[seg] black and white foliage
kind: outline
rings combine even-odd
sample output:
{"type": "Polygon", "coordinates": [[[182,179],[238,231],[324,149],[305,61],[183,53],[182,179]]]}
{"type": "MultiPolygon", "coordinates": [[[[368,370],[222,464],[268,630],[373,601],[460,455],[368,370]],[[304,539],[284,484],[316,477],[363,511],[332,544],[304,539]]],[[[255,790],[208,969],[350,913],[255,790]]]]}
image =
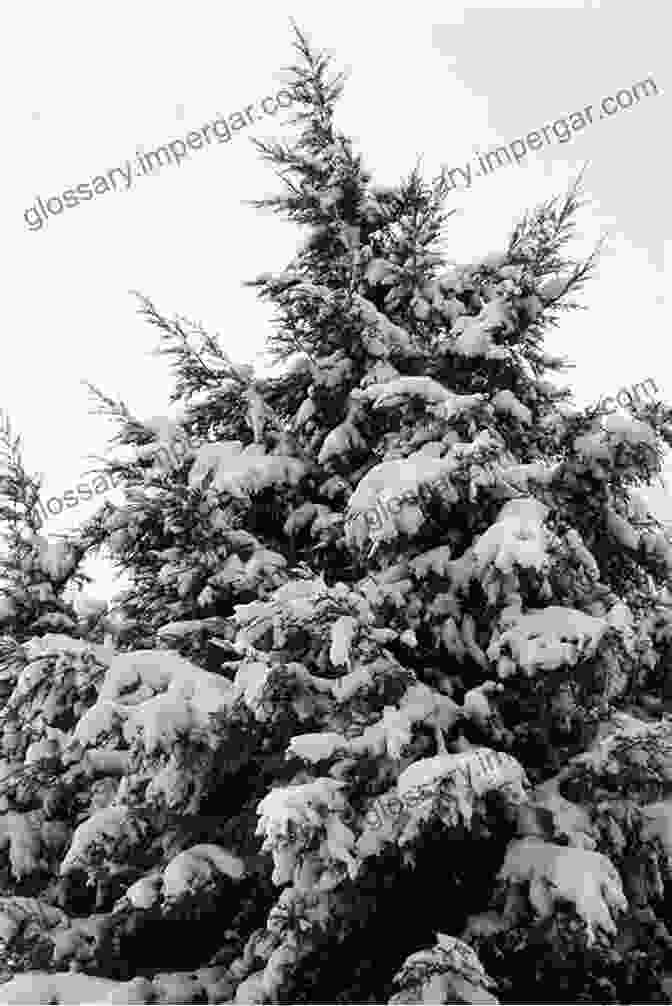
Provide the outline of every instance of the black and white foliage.
{"type": "Polygon", "coordinates": [[[523,217],[504,248],[469,264],[446,264],[442,249],[451,238],[444,177],[426,183],[417,170],[393,188],[377,187],[334,117],[342,82],[297,29],[297,63],[287,72],[299,128],[297,142],[258,144],[284,185],[282,195],[260,202],[298,225],[304,240],[287,269],[252,282],[277,313],[270,349],[285,370],[265,379],[230,360],[216,339],[184,319],[169,320],[145,297],[140,303],[174,369],[176,417],[141,420],[94,388],[100,408],[120,424],[116,442],[127,454],[107,464],[126,479],[123,505],[106,504],[72,541],[48,543],[30,521],[35,492],[7,433],[1,517],[9,533],[2,598],[0,746],[0,918],[5,1002],[664,1002],[672,886],[672,729],[669,725],[672,545],[636,491],[659,474],[663,445],[672,442],[672,412],[661,402],[634,405],[628,418],[573,408],[569,391],[553,383],[565,364],[544,350],[544,335],[571,308],[598,260],[566,257],[580,207],[579,184],[523,217]],[[110,611],[71,608],[62,598],[86,554],[104,546],[132,583],[110,611]]]}

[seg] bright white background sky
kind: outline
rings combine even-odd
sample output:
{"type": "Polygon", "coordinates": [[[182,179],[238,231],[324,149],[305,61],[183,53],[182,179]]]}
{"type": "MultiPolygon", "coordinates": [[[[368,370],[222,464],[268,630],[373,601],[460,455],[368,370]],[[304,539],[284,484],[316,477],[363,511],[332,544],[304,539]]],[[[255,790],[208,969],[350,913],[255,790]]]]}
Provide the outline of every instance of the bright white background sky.
{"type": "MultiPolygon", "coordinates": [[[[366,4],[344,0],[329,6],[312,2],[239,4],[122,0],[106,7],[65,0],[56,3],[27,0],[5,12],[2,79],[4,142],[0,221],[6,246],[0,401],[23,436],[28,467],[45,473],[44,499],[76,486],[91,454],[103,452],[114,427],[90,413],[84,377],[144,417],[166,413],[171,384],[167,364],[150,356],[157,333],[136,315],[135,288],[151,297],[165,315],[184,314],[217,334],[234,361],[251,361],[263,348],[271,312],[240,284],[262,271],[284,268],[301,233],[275,217],[260,215],[241,201],[277,191],[275,177],[255,154],[248,137],[287,134],[281,114],[146,177],[134,179],[130,190],[105,193],[53,217],[38,232],[27,229],[23,210],[135,158],[139,149],[152,149],[276,92],[282,85],[275,74],[293,59],[289,18],[293,17],[318,46],[334,52],[336,68],[350,71],[336,124],[355,139],[378,183],[396,183],[421,156],[428,177],[527,133],[652,75],[660,93],[528,157],[520,167],[503,167],[450,198],[461,213],[450,222],[449,257],[463,261],[502,247],[513,220],[533,203],[562,191],[587,160],[586,188],[593,203],[582,214],[585,253],[606,228],[611,248],[584,297],[588,310],[568,316],[548,346],[569,356],[577,366],[567,377],[580,405],[652,376],[665,396],[672,396],[667,370],[672,254],[669,187],[669,26],[667,5],[657,0],[577,0],[484,7],[461,3],[366,4]]],[[[47,524],[56,533],[87,517],[96,506],[84,504],[47,524]]],[[[661,490],[660,505],[672,517],[672,508],[661,490]]],[[[109,576],[97,593],[109,593],[109,576]]]]}

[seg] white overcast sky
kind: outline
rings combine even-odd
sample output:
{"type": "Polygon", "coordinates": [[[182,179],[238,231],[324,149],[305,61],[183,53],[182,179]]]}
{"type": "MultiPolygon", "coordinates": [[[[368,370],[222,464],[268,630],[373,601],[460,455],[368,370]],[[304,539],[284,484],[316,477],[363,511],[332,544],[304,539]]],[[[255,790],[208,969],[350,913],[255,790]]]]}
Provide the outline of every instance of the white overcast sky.
{"type": "MultiPolygon", "coordinates": [[[[473,5],[453,2],[400,4],[250,2],[243,4],[123,0],[104,7],[71,0],[24,2],[5,9],[1,68],[4,133],[0,219],[5,255],[0,403],[23,436],[28,467],[45,474],[45,497],[63,494],[90,465],[87,455],[104,452],[113,425],[92,415],[83,378],[124,399],[142,418],[166,412],[171,383],[166,363],[150,356],[156,332],[137,316],[134,288],[151,297],[163,313],[187,315],[218,334],[231,358],[251,362],[269,333],[270,313],[241,282],[263,271],[283,268],[293,255],[300,231],[272,216],[261,216],[241,201],[277,191],[274,175],[256,156],[248,137],[288,134],[281,117],[237,133],[230,142],[194,152],[182,162],[49,218],[42,230],[28,230],[25,209],[135,158],[139,149],[152,149],[278,91],[278,71],[292,60],[290,16],[350,74],[336,124],[353,138],[378,182],[396,183],[421,156],[428,177],[489,150],[652,76],[660,93],[528,157],[520,167],[504,167],[450,197],[459,214],[449,223],[448,255],[461,262],[500,248],[515,217],[537,201],[562,191],[587,161],[585,189],[593,204],[582,215],[584,253],[606,229],[611,247],[584,298],[589,310],[567,317],[548,345],[572,358],[577,368],[567,376],[580,405],[652,376],[665,396],[672,396],[667,368],[672,264],[669,182],[669,26],[667,5],[656,0],[473,5]]],[[[87,503],[46,525],[54,533],[79,522],[95,508],[87,503]]]]}

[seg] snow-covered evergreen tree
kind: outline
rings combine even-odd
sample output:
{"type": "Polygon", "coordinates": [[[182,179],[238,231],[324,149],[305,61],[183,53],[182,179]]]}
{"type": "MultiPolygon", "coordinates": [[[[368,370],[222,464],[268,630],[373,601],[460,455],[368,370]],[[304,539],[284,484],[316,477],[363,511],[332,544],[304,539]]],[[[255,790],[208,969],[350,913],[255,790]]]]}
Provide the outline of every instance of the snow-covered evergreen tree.
{"type": "Polygon", "coordinates": [[[0,412],[0,531],[3,553],[0,557],[0,626],[20,643],[37,631],[61,629],[78,635],[78,617],[64,595],[68,586],[80,586],[88,579],[79,568],[86,548],[64,536],[50,542],[41,532],[43,522],[38,508],[41,480],[27,472],[24,464],[20,437],[14,435],[10,418],[5,412],[0,412]]]}
{"type": "Polygon", "coordinates": [[[665,1001],[672,881],[672,727],[669,723],[672,547],[636,491],[659,473],[663,443],[672,444],[672,412],[662,403],[634,406],[628,419],[572,407],[570,392],[551,381],[566,364],[544,350],[544,335],[571,307],[598,260],[566,257],[580,205],[578,184],[521,219],[505,248],[469,264],[446,263],[443,247],[449,235],[445,178],[426,183],[417,168],[396,188],[377,187],[333,119],[343,81],[296,30],[297,63],[288,71],[301,130],[294,144],[258,144],[285,184],[281,196],[255,204],[282,213],[307,233],[295,258],[280,275],[262,274],[252,283],[277,311],[271,350],[284,372],[269,379],[231,361],[215,339],[185,319],[167,320],[146,297],[140,306],[174,364],[174,416],[141,420],[94,388],[100,408],[121,424],[115,443],[127,451],[108,466],[125,477],[126,502],[102,507],[73,546],[77,557],[105,545],[132,583],[105,620],[105,645],[82,614],[64,636],[26,607],[32,583],[18,532],[11,540],[15,601],[5,603],[1,678],[10,682],[0,714],[0,950],[7,975],[1,1002],[469,1003],[665,1001]]]}

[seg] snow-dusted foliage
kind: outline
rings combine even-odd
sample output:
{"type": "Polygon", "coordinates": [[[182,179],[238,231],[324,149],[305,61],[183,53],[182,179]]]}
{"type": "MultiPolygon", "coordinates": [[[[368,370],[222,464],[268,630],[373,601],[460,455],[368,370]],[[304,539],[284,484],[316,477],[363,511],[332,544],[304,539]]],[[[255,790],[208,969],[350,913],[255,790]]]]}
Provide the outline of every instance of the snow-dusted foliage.
{"type": "Polygon", "coordinates": [[[287,82],[300,113],[293,142],[258,146],[288,185],[283,195],[260,201],[302,227],[305,238],[287,268],[252,281],[277,317],[270,348],[282,372],[269,379],[231,361],[215,339],[181,317],[170,322],[144,297],[141,306],[174,370],[173,415],[137,419],[125,405],[92,388],[102,411],[119,423],[109,470],[124,475],[124,502],[105,505],[71,541],[45,539],[33,515],[36,491],[6,430],[0,508],[7,544],[0,598],[0,950],[3,1002],[443,1003],[664,1001],[672,939],[672,728],[667,716],[672,691],[672,546],[636,491],[659,471],[663,443],[672,443],[672,411],[657,402],[624,418],[572,407],[569,392],[552,383],[565,362],[543,350],[544,334],[575,301],[597,258],[573,263],[562,251],[573,232],[580,186],[526,214],[504,247],[471,262],[446,264],[440,242],[449,236],[445,176],[427,184],[417,170],[394,187],[378,187],[333,119],[342,84],[297,30],[298,61],[287,82]],[[131,582],[110,608],[65,594],[83,583],[79,560],[103,545],[131,582]]]}
{"type": "Polygon", "coordinates": [[[78,568],[85,551],[82,545],[64,538],[50,541],[41,533],[42,519],[39,512],[40,480],[28,474],[23,463],[20,437],[13,434],[9,417],[0,409],[0,536],[3,546],[0,562],[0,625],[4,631],[11,631],[14,638],[23,640],[35,631],[64,630],[68,632],[77,631],[80,621],[74,608],[64,597],[67,585],[82,584],[78,568]]]}
{"type": "Polygon", "coordinates": [[[489,990],[495,987],[495,983],[486,973],[477,956],[469,945],[456,938],[438,933],[436,946],[430,950],[421,950],[409,956],[394,979],[395,985],[400,986],[400,991],[389,1000],[389,1004],[428,1003],[498,1003],[489,990]]]}

